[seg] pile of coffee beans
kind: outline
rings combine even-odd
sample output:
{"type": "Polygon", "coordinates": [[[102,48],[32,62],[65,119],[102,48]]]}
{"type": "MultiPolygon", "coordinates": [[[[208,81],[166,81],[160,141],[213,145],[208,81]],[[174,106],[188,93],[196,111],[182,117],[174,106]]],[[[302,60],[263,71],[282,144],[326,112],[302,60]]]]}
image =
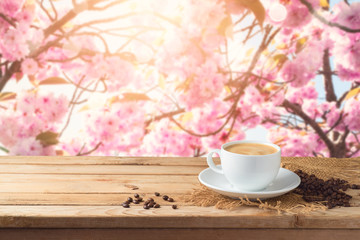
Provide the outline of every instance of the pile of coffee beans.
{"type": "Polygon", "coordinates": [[[330,209],[336,206],[350,207],[349,201],[353,197],[343,192],[350,188],[353,189],[360,189],[360,185],[354,184],[350,185],[347,181],[337,178],[338,179],[331,178],[326,181],[317,177],[313,174],[309,175],[301,170],[296,170],[295,173],[300,177],[301,181],[300,185],[293,191],[296,193],[302,195],[303,199],[308,202],[313,202],[315,201],[320,202],[324,202],[326,206],[330,209]]]}
{"type": "MultiPolygon", "coordinates": [[[[125,208],[130,208],[130,203],[139,204],[140,202],[144,202],[144,203],[143,208],[145,209],[156,208],[160,208],[160,204],[159,204],[152,198],[151,197],[146,200],[145,203],[142,197],[137,193],[134,194],[134,200],[132,197],[128,197],[128,199],[122,203],[122,206],[125,208]]],[[[163,194],[162,199],[169,202],[174,202],[174,199],[166,195],[164,195],[163,194]]],[[[156,192],[153,194],[157,197],[159,197],[161,194],[157,192],[156,192]]],[[[174,209],[177,209],[177,205],[172,205],[173,210],[174,209]]]]}

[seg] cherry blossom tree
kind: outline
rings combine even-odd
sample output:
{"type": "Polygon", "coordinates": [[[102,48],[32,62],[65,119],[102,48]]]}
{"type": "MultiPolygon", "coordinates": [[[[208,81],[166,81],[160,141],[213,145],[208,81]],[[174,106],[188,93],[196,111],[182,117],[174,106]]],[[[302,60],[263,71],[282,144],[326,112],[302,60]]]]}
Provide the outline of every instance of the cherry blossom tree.
{"type": "Polygon", "coordinates": [[[173,0],[1,0],[0,8],[0,149],[9,155],[110,155],[114,154],[145,155],[201,156],[211,148],[218,148],[223,142],[245,139],[245,131],[260,125],[269,130],[269,140],[281,146],[284,156],[308,156],[349,157],[360,156],[360,2],[339,1],[331,6],[328,0],[173,0]],[[336,95],[336,81],[349,85],[345,92],[336,95]],[[28,84],[29,88],[18,90],[6,90],[10,84],[17,86],[28,84]],[[76,130],[68,128],[75,124],[76,130]]]}

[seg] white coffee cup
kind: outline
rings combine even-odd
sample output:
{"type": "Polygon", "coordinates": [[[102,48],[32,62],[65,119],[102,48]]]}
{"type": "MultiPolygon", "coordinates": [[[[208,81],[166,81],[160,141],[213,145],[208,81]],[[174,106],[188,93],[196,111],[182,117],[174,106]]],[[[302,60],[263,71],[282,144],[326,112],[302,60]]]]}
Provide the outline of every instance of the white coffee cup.
{"type": "Polygon", "coordinates": [[[246,141],[235,141],[226,143],[221,146],[221,150],[215,149],[209,152],[207,158],[207,162],[210,168],[214,171],[225,176],[225,177],[234,188],[245,191],[260,191],[264,189],[274,181],[279,171],[281,162],[281,151],[280,147],[274,144],[265,142],[245,140],[246,141]],[[253,143],[271,146],[277,150],[275,153],[264,155],[246,155],[230,152],[224,149],[227,147],[234,144],[240,144],[242,143],[253,143]],[[221,161],[221,168],[215,165],[212,158],[213,153],[217,153],[220,157],[221,161]]]}

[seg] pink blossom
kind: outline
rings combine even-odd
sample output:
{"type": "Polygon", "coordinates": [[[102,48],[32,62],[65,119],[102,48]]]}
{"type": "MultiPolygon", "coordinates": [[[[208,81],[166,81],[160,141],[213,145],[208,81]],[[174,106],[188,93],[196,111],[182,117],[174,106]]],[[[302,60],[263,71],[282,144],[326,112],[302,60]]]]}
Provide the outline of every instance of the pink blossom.
{"type": "Polygon", "coordinates": [[[121,88],[129,84],[129,82],[135,78],[134,67],[130,62],[120,59],[122,58],[116,57],[108,57],[110,58],[106,58],[107,66],[108,64],[108,70],[107,75],[109,76],[108,87],[109,92],[117,91],[121,88]]]}
{"type": "Polygon", "coordinates": [[[318,153],[322,151],[324,146],[321,142],[316,134],[311,133],[307,133],[304,131],[295,130],[291,130],[283,128],[274,128],[270,130],[269,135],[270,141],[275,143],[281,146],[282,156],[314,156],[313,153],[318,153]]]}
{"type": "Polygon", "coordinates": [[[359,131],[360,129],[360,101],[355,97],[352,98],[346,101],[344,108],[344,113],[345,115],[344,122],[350,131],[359,131]]]}
{"type": "Polygon", "coordinates": [[[243,99],[245,104],[251,104],[252,108],[252,110],[256,110],[254,109],[259,105],[264,102],[264,98],[255,86],[249,86],[245,89],[245,93],[243,99]]]}
{"type": "Polygon", "coordinates": [[[360,25],[360,2],[355,2],[350,5],[350,6],[346,4],[342,3],[342,11],[339,12],[337,16],[337,22],[342,25],[349,27],[349,28],[358,29],[360,25]]]}
{"type": "Polygon", "coordinates": [[[145,136],[140,151],[136,151],[141,155],[170,156],[179,156],[177,155],[186,156],[193,156],[195,152],[195,149],[201,147],[200,139],[185,133],[176,129],[174,125],[167,119],[162,119],[158,124],[157,122],[155,129],[145,136]]]}
{"type": "Polygon", "coordinates": [[[24,0],[1,0],[0,3],[0,12],[5,13],[3,14],[7,15],[11,17],[14,17],[17,12],[21,9],[24,3],[24,0]]]}
{"type": "Polygon", "coordinates": [[[183,26],[187,32],[190,37],[196,37],[201,36],[202,32],[206,29],[215,29],[220,23],[225,16],[225,6],[223,1],[219,1],[205,0],[204,1],[186,0],[184,3],[184,15],[183,26]]]}
{"type": "Polygon", "coordinates": [[[338,64],[337,67],[337,71],[338,75],[342,80],[349,81],[360,81],[360,73],[359,71],[355,71],[351,69],[347,69],[340,64],[338,64]]]}
{"type": "Polygon", "coordinates": [[[320,116],[319,115],[317,108],[317,100],[313,99],[304,99],[302,106],[303,111],[311,118],[313,119],[317,119],[315,118],[320,116]]]}
{"type": "Polygon", "coordinates": [[[10,149],[9,155],[23,155],[27,156],[46,155],[55,155],[55,152],[53,147],[52,146],[46,147],[44,148],[39,141],[34,138],[35,137],[29,137],[31,138],[18,139],[17,143],[13,146],[10,149]]]}
{"type": "Polygon", "coordinates": [[[308,10],[306,6],[293,3],[287,6],[287,16],[285,20],[283,22],[283,26],[285,27],[296,28],[301,27],[305,25],[311,21],[311,15],[308,10]]]}
{"type": "Polygon", "coordinates": [[[114,103],[110,109],[106,107],[99,110],[90,112],[87,117],[86,130],[91,143],[89,147],[93,147],[100,142],[102,142],[98,152],[105,154],[109,154],[113,151],[129,151],[133,148],[140,146],[144,135],[145,113],[146,105],[140,106],[134,102],[125,102],[123,103],[114,103]],[[95,128],[92,126],[98,126],[95,128]]]}
{"type": "MultiPolygon", "coordinates": [[[[326,119],[326,122],[329,128],[333,127],[338,121],[341,116],[341,110],[336,107],[336,103],[334,102],[329,102],[331,103],[325,102],[320,104],[318,110],[319,110],[321,115],[325,115],[326,119]]],[[[340,123],[335,129],[340,131],[344,130],[344,126],[343,123],[340,123]]]]}
{"type": "Polygon", "coordinates": [[[30,75],[34,75],[38,70],[38,64],[35,60],[31,58],[24,59],[21,65],[21,69],[24,75],[25,74],[30,75]]]}
{"type": "Polygon", "coordinates": [[[194,73],[191,77],[187,79],[188,86],[184,86],[185,88],[184,93],[180,97],[181,102],[185,105],[187,109],[191,109],[196,107],[200,107],[204,105],[204,103],[220,95],[223,89],[225,79],[224,75],[218,73],[217,66],[215,62],[211,61],[206,61],[203,65],[196,68],[194,73]]]}

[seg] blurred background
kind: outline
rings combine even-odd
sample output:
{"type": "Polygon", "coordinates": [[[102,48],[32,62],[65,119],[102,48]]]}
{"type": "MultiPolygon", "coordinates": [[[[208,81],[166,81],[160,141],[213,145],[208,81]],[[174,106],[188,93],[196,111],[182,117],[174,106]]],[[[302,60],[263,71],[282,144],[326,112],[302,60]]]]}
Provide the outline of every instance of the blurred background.
{"type": "Polygon", "coordinates": [[[229,141],[246,139],[272,142],[281,146],[283,156],[359,157],[360,105],[360,1],[322,0],[207,0],[202,1],[128,0],[51,0],[1,0],[0,8],[0,155],[70,155],[201,156],[229,141]]]}

